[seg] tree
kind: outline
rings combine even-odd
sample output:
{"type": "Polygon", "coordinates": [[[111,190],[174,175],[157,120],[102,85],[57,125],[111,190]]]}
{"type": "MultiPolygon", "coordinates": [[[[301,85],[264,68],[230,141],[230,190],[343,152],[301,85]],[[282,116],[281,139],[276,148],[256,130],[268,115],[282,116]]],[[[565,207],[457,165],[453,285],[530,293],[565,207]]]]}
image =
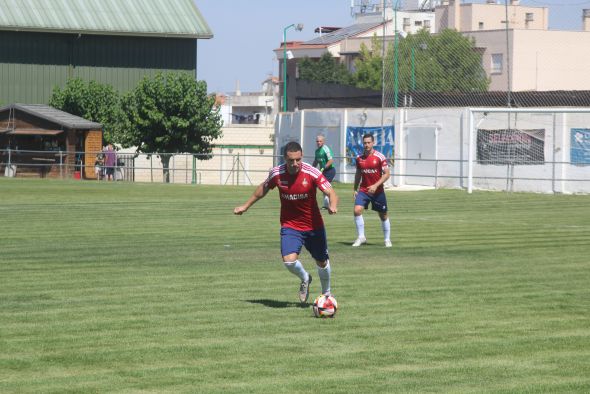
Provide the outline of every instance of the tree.
{"type": "Polygon", "coordinates": [[[61,110],[84,118],[91,121],[103,124],[104,139],[107,143],[116,142],[117,136],[120,132],[119,126],[121,117],[120,97],[117,91],[110,85],[97,82],[92,80],[87,82],[79,78],[69,79],[63,89],[55,86],[49,101],[49,105],[61,110]]]}
{"type": "MultiPolygon", "coordinates": [[[[475,51],[475,42],[452,29],[445,29],[435,36],[424,30],[400,40],[398,49],[399,79],[399,85],[400,91],[410,91],[414,88],[412,84],[412,52],[414,52],[414,69],[413,73],[415,84],[415,90],[419,91],[442,92],[475,92],[488,91],[489,81],[481,64],[481,56],[475,51]]],[[[393,54],[388,51],[388,58],[393,60],[393,54]]]]}
{"type": "Polygon", "coordinates": [[[151,154],[158,153],[162,161],[164,178],[169,183],[169,161],[172,154],[181,153],[210,154],[213,146],[212,141],[221,136],[222,121],[219,111],[215,106],[215,97],[208,97],[205,81],[197,81],[189,73],[158,73],[152,78],[144,77],[133,91],[122,98],[122,106],[125,117],[122,121],[122,126],[125,130],[120,141],[124,147],[136,146],[138,152],[151,154]]]}
{"type": "Polygon", "coordinates": [[[338,59],[334,58],[330,52],[326,52],[317,61],[306,57],[298,64],[299,70],[299,78],[305,80],[316,81],[326,83],[351,84],[351,75],[344,64],[340,63],[338,59]]]}
{"type": "Polygon", "coordinates": [[[379,38],[374,34],[371,40],[371,47],[369,48],[363,43],[361,44],[359,56],[355,61],[355,72],[353,75],[353,82],[356,87],[377,90],[382,90],[382,47],[381,38],[379,38]]]}
{"type": "MultiPolygon", "coordinates": [[[[398,88],[400,92],[408,92],[413,90],[435,92],[465,92],[486,91],[489,86],[489,81],[481,64],[481,56],[476,52],[474,42],[453,29],[445,29],[439,34],[431,35],[426,29],[399,39],[397,56],[398,64],[398,88]],[[412,68],[412,56],[414,59],[412,68]]],[[[369,49],[362,43],[359,57],[355,62],[356,71],[353,76],[355,86],[381,91],[383,78],[382,43],[375,35],[369,49]]],[[[385,62],[387,68],[385,78],[386,89],[393,91],[394,87],[394,44],[388,44],[385,62]]]]}

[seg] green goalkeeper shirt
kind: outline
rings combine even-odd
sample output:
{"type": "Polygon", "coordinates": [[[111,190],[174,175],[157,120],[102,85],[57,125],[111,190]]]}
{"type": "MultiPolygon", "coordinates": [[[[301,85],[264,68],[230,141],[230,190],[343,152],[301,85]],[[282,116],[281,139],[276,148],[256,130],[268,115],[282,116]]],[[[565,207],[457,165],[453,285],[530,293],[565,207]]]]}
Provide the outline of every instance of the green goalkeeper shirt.
{"type": "Polygon", "coordinates": [[[320,169],[326,169],[326,164],[328,161],[333,159],[332,151],[331,150],[327,145],[323,145],[323,146],[315,150],[315,160],[317,164],[320,169]]]}

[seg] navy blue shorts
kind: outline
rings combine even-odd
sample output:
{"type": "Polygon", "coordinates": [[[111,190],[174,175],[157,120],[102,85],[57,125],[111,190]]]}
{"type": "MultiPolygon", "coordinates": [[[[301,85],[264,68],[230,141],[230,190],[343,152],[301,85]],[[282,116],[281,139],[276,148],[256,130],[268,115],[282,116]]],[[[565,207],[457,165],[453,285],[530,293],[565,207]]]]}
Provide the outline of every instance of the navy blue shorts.
{"type": "Polygon", "coordinates": [[[336,174],[336,171],[334,167],[332,165],[330,168],[326,169],[324,169],[323,174],[326,179],[330,182],[332,182],[336,174]]]}
{"type": "Polygon", "coordinates": [[[362,205],[366,210],[371,202],[372,210],[379,212],[387,213],[387,203],[385,193],[381,193],[373,195],[370,195],[366,193],[358,191],[355,201],[355,205],[362,205]]]}
{"type": "Polygon", "coordinates": [[[315,260],[323,262],[329,259],[326,233],[324,228],[308,231],[300,231],[285,227],[282,227],[280,232],[281,238],[281,253],[283,257],[296,252],[299,256],[303,245],[307,249],[315,260]]]}

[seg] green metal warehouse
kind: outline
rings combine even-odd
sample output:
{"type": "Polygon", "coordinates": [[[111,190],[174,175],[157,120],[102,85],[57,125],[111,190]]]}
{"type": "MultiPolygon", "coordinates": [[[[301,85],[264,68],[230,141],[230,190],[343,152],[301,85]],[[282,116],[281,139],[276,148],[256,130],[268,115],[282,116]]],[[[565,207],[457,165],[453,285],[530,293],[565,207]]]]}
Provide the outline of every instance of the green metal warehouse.
{"type": "Polygon", "coordinates": [[[192,0],[0,0],[0,106],[17,102],[47,104],[54,86],[63,87],[69,78],[80,78],[109,84],[122,92],[133,89],[141,78],[152,75],[159,71],[187,71],[197,76],[197,39],[212,38],[212,32],[192,0]]]}

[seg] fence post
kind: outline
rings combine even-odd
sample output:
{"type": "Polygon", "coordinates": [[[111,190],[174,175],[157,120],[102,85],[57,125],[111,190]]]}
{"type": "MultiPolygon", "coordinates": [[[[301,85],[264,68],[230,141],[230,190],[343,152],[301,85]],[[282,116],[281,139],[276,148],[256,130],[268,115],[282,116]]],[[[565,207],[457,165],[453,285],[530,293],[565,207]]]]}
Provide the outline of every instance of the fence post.
{"type": "Polygon", "coordinates": [[[474,132],[474,114],[472,109],[469,109],[468,143],[468,171],[467,190],[468,194],[472,194],[473,184],[473,160],[474,138],[473,134],[474,132]]]}
{"type": "Polygon", "coordinates": [[[196,157],[193,153],[192,156],[192,184],[196,184],[197,180],[196,177],[196,157]]]}
{"type": "Polygon", "coordinates": [[[60,179],[63,179],[63,157],[61,149],[59,152],[59,161],[60,175],[60,179]]]}
{"type": "Polygon", "coordinates": [[[153,182],[153,155],[150,155],[150,180],[152,184],[153,182]]]}

